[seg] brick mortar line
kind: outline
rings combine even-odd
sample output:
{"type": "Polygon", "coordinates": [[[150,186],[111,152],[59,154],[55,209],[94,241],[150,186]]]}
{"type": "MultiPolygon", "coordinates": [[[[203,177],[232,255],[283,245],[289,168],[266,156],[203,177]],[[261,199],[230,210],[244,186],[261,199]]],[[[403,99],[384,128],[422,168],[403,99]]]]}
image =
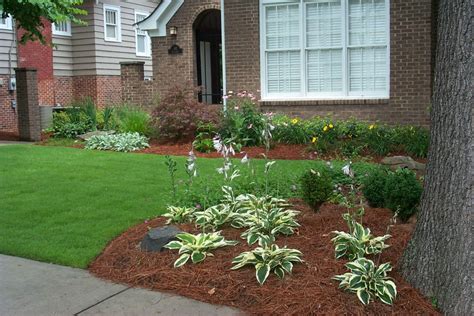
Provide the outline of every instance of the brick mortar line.
{"type": "Polygon", "coordinates": [[[133,288],[134,287],[128,287],[124,289],[105,298],[86,308],[72,315],[77,316],[78,316],[83,313],[113,298],[133,288]]]}

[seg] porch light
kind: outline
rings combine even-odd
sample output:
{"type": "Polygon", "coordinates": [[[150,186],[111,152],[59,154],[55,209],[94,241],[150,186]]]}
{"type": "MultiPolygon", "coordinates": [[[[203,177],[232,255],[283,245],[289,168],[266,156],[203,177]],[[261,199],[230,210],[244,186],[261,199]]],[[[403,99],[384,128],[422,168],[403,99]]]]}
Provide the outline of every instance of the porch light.
{"type": "Polygon", "coordinates": [[[169,28],[169,32],[171,36],[177,36],[178,28],[176,26],[172,26],[169,28]]]}

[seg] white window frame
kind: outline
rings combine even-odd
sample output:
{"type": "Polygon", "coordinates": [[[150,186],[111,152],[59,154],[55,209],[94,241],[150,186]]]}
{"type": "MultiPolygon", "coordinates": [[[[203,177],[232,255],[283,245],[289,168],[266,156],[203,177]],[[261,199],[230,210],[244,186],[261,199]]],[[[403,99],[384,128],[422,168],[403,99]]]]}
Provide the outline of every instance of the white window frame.
{"type": "Polygon", "coordinates": [[[66,31],[60,31],[56,29],[56,23],[52,23],[52,31],[53,35],[66,36],[72,36],[71,29],[71,22],[69,21],[64,21],[59,23],[65,23],[66,29],[66,31]]]}
{"type": "MultiPolygon", "coordinates": [[[[146,31],[141,31],[145,33],[146,34],[139,34],[139,29],[137,25],[135,25],[135,38],[136,52],[136,56],[141,57],[151,57],[151,39],[148,32],[146,31]],[[145,35],[145,52],[139,52],[138,49],[138,36],[141,35],[141,36],[145,35]]],[[[135,19],[135,23],[137,23],[137,15],[142,15],[147,17],[151,14],[149,12],[139,11],[135,11],[134,15],[135,19]]]]}
{"type": "MultiPolygon", "coordinates": [[[[10,15],[5,19],[5,23],[0,23],[0,29],[7,30],[12,30],[12,24],[13,26],[12,17],[10,15]]],[[[0,14],[2,13],[1,11],[0,14]]]]}
{"type": "Polygon", "coordinates": [[[103,13],[104,33],[104,40],[110,42],[122,42],[121,21],[121,13],[120,6],[111,5],[107,4],[103,4],[103,13]],[[117,22],[116,25],[115,25],[117,29],[116,35],[118,35],[114,38],[108,37],[107,34],[106,12],[108,10],[117,12],[116,13],[117,22]]]}
{"type": "Polygon", "coordinates": [[[349,74],[348,51],[349,45],[347,44],[348,40],[348,0],[341,0],[342,7],[343,21],[342,25],[343,29],[343,66],[343,92],[340,94],[307,92],[307,79],[308,81],[306,59],[307,54],[306,35],[306,24],[304,18],[306,14],[306,4],[315,0],[260,0],[260,63],[261,97],[262,101],[325,100],[355,100],[378,99],[389,99],[390,97],[390,30],[390,0],[386,0],[386,14],[387,18],[385,24],[387,37],[386,70],[386,90],[382,93],[373,93],[369,94],[363,93],[349,92],[349,74]],[[267,70],[266,64],[267,60],[266,53],[266,6],[276,4],[299,4],[301,20],[300,26],[301,74],[301,91],[298,93],[268,93],[267,89],[268,85],[266,76],[267,70]]]}

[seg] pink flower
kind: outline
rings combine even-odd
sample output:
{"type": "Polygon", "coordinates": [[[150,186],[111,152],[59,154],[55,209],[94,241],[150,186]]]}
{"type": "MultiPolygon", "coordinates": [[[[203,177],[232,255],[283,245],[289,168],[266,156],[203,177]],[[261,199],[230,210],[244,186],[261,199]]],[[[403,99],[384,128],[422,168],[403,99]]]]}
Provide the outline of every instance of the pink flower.
{"type": "Polygon", "coordinates": [[[222,99],[226,100],[230,97],[226,95],[222,97],[224,98],[222,99]]]}

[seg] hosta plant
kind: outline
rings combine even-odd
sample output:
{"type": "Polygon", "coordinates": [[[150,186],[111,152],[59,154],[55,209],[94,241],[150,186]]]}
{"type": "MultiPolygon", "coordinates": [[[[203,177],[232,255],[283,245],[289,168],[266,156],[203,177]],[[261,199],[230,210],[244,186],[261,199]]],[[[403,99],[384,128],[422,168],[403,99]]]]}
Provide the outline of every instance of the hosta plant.
{"type": "Polygon", "coordinates": [[[199,263],[206,259],[206,257],[214,255],[210,251],[223,247],[235,245],[239,242],[226,240],[218,231],[213,233],[203,233],[196,235],[185,233],[178,234],[177,236],[178,241],[172,241],[163,247],[172,250],[179,250],[180,257],[175,261],[174,266],[176,268],[180,267],[187,263],[190,258],[193,263],[199,263]]]}
{"type": "Polygon", "coordinates": [[[226,204],[218,204],[220,205],[213,206],[203,211],[195,213],[195,221],[197,225],[204,229],[211,229],[215,230],[227,223],[232,221],[234,214],[232,211],[230,206],[226,204]]]}
{"type": "Polygon", "coordinates": [[[93,136],[86,142],[85,149],[110,150],[120,152],[131,152],[143,149],[149,147],[148,140],[146,137],[141,135],[137,133],[125,133],[121,134],[113,134],[99,135],[93,136]]]}
{"type": "Polygon", "coordinates": [[[168,218],[166,224],[177,223],[177,224],[184,223],[188,223],[193,221],[195,212],[196,210],[195,208],[177,207],[173,206],[169,206],[167,209],[167,213],[163,214],[163,218],[164,217],[168,218]]]}
{"type": "Polygon", "coordinates": [[[377,267],[373,261],[363,258],[361,258],[355,261],[347,263],[346,267],[351,271],[342,275],[338,275],[333,278],[334,280],[341,281],[339,287],[351,292],[356,293],[360,301],[365,305],[369,304],[372,300],[379,299],[386,304],[392,305],[396,297],[397,293],[396,285],[386,274],[393,269],[389,263],[382,264],[377,267]]]}
{"type": "Polygon", "coordinates": [[[380,253],[390,246],[385,244],[385,241],[391,237],[390,235],[386,235],[378,237],[373,236],[369,228],[364,228],[360,223],[353,221],[351,225],[351,231],[350,233],[338,231],[332,231],[336,235],[332,240],[334,244],[336,257],[337,259],[345,257],[351,260],[353,260],[364,257],[365,255],[376,254],[380,253]]]}
{"type": "Polygon", "coordinates": [[[242,238],[246,239],[249,245],[254,245],[257,241],[260,246],[265,247],[270,245],[275,242],[276,236],[280,234],[287,235],[292,235],[296,228],[300,226],[296,220],[296,216],[298,212],[291,210],[287,210],[280,208],[274,208],[268,211],[258,211],[254,214],[248,213],[244,216],[237,217],[233,223],[234,226],[249,227],[249,229],[242,234],[242,238]]]}
{"type": "Polygon", "coordinates": [[[286,273],[291,274],[293,267],[293,263],[302,263],[302,253],[297,249],[280,248],[275,244],[270,247],[262,248],[257,248],[251,251],[242,253],[240,255],[233,259],[233,265],[232,270],[239,269],[247,265],[254,265],[256,272],[256,279],[262,286],[271,272],[275,273],[280,279],[283,279],[286,273]]]}

